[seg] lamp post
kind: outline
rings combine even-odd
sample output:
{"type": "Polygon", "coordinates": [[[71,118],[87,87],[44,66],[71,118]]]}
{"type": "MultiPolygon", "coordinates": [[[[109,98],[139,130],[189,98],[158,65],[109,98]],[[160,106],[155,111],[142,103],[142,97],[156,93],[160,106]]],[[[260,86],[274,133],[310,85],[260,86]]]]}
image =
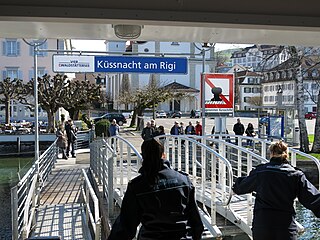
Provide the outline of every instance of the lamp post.
{"type": "Polygon", "coordinates": [[[195,49],[196,48],[200,51],[202,58],[202,64],[201,83],[201,106],[202,124],[202,135],[205,135],[205,131],[206,127],[205,122],[205,54],[206,52],[212,50],[210,49],[214,49],[215,43],[203,43],[200,49],[194,42],[195,49]]]}
{"type": "Polygon", "coordinates": [[[39,169],[39,129],[38,110],[38,80],[37,82],[38,75],[37,68],[38,70],[37,55],[39,48],[39,46],[43,45],[47,40],[47,39],[41,41],[37,41],[29,42],[25,39],[22,40],[28,45],[32,47],[33,47],[34,68],[34,102],[35,108],[34,106],[35,126],[35,160],[36,170],[38,173],[39,169]]]}

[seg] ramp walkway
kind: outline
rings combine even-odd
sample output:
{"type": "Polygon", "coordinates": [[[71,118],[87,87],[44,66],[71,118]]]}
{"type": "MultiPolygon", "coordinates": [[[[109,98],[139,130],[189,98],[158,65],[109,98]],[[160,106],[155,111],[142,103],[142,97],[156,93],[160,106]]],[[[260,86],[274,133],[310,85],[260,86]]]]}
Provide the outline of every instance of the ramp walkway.
{"type": "MultiPolygon", "coordinates": [[[[38,214],[36,222],[36,226],[32,234],[33,237],[48,236],[57,236],[63,239],[87,239],[86,234],[83,229],[83,221],[84,209],[80,200],[82,180],[82,173],[81,169],[89,167],[89,162],[86,164],[77,164],[77,158],[70,158],[68,160],[60,159],[57,162],[40,195],[40,204],[38,210],[38,214]]],[[[77,154],[78,158],[83,158],[82,154],[77,154]]],[[[87,158],[89,154],[85,154],[87,158]]]]}

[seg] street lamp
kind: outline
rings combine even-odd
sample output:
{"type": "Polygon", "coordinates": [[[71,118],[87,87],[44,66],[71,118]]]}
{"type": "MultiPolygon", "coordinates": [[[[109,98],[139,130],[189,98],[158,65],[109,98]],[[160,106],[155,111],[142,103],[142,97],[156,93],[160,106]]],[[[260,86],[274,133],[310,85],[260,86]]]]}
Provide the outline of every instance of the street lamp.
{"type": "Polygon", "coordinates": [[[39,144],[39,131],[38,102],[38,82],[37,80],[38,76],[38,72],[37,54],[40,46],[44,44],[47,40],[48,39],[41,40],[37,40],[32,42],[28,42],[27,40],[23,38],[23,41],[28,45],[32,47],[33,47],[34,68],[34,96],[35,106],[34,110],[35,118],[35,159],[36,171],[39,171],[39,165],[38,167],[39,161],[39,151],[40,153],[39,144]]]}
{"type": "Polygon", "coordinates": [[[202,56],[202,65],[201,82],[201,106],[202,124],[202,135],[205,135],[205,53],[213,49],[214,51],[215,43],[206,43],[208,42],[201,44],[201,47],[198,47],[196,43],[193,43],[196,49],[197,48],[199,50],[202,56]]]}

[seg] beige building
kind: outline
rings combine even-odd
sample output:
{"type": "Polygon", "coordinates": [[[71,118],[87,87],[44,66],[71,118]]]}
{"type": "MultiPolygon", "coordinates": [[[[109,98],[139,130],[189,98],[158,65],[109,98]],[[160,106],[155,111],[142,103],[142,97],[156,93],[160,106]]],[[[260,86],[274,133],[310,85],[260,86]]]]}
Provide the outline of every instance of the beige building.
{"type": "MultiPolygon", "coordinates": [[[[16,78],[21,79],[25,82],[29,81],[34,75],[34,60],[33,53],[34,55],[33,47],[29,45],[22,39],[5,38],[0,40],[1,42],[0,68],[2,80],[8,77],[12,79],[16,78]]],[[[11,121],[28,120],[33,120],[35,114],[29,108],[12,100],[11,103],[11,121]]],[[[53,53],[43,52],[38,52],[38,76],[42,76],[45,74],[53,75],[52,68],[52,57],[53,53]]],[[[64,49],[64,41],[53,39],[48,39],[43,45],[39,46],[39,49],[64,49]]],[[[0,122],[3,122],[5,118],[5,110],[4,105],[0,105],[0,122]]],[[[46,121],[47,115],[42,109],[39,109],[39,120],[46,121]]],[[[36,42],[44,42],[41,40],[36,40],[36,41],[27,39],[26,41],[32,44],[36,42]]]]}

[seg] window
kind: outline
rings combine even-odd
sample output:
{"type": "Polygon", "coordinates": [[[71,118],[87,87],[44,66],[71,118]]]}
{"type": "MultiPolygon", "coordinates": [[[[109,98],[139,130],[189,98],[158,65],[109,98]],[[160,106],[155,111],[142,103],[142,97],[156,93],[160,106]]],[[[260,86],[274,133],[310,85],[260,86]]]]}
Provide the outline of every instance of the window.
{"type": "Polygon", "coordinates": [[[3,43],[3,55],[6,56],[13,56],[13,57],[21,55],[20,54],[20,42],[17,41],[17,39],[6,39],[3,43]]]}
{"type": "Polygon", "coordinates": [[[3,77],[2,75],[3,79],[4,79],[8,77],[12,80],[15,79],[22,79],[22,72],[18,70],[20,69],[16,67],[9,67],[4,71],[3,72],[3,77]]]}
{"type": "Polygon", "coordinates": [[[244,88],[244,93],[251,93],[251,88],[247,87],[244,88]]]}
{"type": "Polygon", "coordinates": [[[251,98],[252,97],[244,97],[244,102],[249,102],[251,98]]]}
{"type": "Polygon", "coordinates": [[[319,87],[320,86],[316,83],[312,83],[311,86],[312,89],[315,90],[313,89],[318,89],[319,87]]]}
{"type": "MultiPolygon", "coordinates": [[[[46,74],[49,72],[44,68],[46,67],[38,67],[38,77],[42,77],[46,74]]],[[[29,80],[33,79],[34,77],[34,73],[33,69],[31,70],[29,70],[29,80]]]]}
{"type": "Polygon", "coordinates": [[[309,95],[304,95],[304,100],[307,101],[309,100],[309,95]]]}
{"type": "Polygon", "coordinates": [[[267,102],[268,102],[268,96],[264,96],[264,101],[267,102]]]}

